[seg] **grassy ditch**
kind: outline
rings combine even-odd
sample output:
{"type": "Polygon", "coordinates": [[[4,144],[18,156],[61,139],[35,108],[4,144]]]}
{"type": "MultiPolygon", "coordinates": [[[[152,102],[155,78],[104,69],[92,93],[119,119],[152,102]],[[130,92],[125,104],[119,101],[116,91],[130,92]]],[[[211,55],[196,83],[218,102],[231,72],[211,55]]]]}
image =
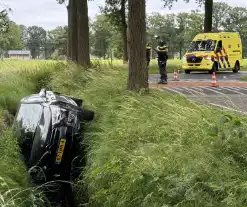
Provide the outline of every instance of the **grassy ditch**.
{"type": "Polygon", "coordinates": [[[0,206],[9,207],[26,207],[41,206],[43,205],[43,201],[39,195],[38,189],[31,188],[26,168],[20,158],[19,149],[16,138],[13,135],[10,127],[19,102],[23,97],[38,91],[42,87],[46,85],[49,81],[52,73],[59,68],[55,64],[53,67],[43,64],[41,68],[37,67],[33,68],[15,68],[15,72],[9,70],[1,71],[0,80],[0,158],[0,206]]]}
{"type": "Polygon", "coordinates": [[[0,108],[1,132],[0,153],[1,157],[0,164],[0,204],[7,206],[35,206],[32,204],[39,201],[33,197],[34,189],[29,188],[27,173],[22,162],[20,161],[16,141],[6,124],[9,121],[4,110],[14,113],[18,103],[22,97],[35,92],[45,85],[54,90],[84,99],[86,106],[96,111],[96,119],[86,127],[85,138],[81,143],[87,146],[87,167],[76,185],[75,192],[79,201],[82,205],[84,202],[81,197],[86,185],[89,198],[88,206],[98,207],[128,207],[137,206],[144,207],[177,206],[181,207],[200,206],[247,206],[246,186],[247,174],[246,175],[247,159],[246,151],[247,145],[247,121],[246,117],[227,112],[217,110],[191,102],[182,97],[165,92],[151,90],[149,95],[138,94],[126,91],[127,72],[121,68],[100,66],[87,70],[59,63],[47,66],[42,66],[35,70],[29,69],[19,70],[14,74],[7,71],[2,72],[0,83],[0,108]]]}
{"type": "Polygon", "coordinates": [[[83,98],[88,107],[96,111],[96,118],[86,131],[86,138],[82,143],[88,146],[87,156],[88,161],[86,170],[78,184],[87,184],[90,201],[89,206],[125,207],[140,206],[144,207],[177,206],[189,207],[194,206],[247,206],[246,195],[246,180],[247,154],[246,156],[247,138],[246,134],[247,126],[246,117],[239,116],[190,102],[182,97],[165,92],[151,91],[149,95],[135,94],[125,90],[126,86],[127,73],[123,70],[101,68],[87,72],[76,68],[65,68],[63,73],[56,74],[50,84],[52,88],[64,93],[83,98]]]}

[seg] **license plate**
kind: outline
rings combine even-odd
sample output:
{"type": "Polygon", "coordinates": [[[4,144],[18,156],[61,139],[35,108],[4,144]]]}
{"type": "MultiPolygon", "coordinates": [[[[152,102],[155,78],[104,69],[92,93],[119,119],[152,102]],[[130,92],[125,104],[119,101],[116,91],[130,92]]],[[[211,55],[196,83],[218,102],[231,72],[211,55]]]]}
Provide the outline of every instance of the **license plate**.
{"type": "Polygon", "coordinates": [[[60,142],[59,147],[56,158],[56,164],[60,164],[62,160],[62,157],[63,155],[66,142],[66,139],[61,139],[60,142]]]}

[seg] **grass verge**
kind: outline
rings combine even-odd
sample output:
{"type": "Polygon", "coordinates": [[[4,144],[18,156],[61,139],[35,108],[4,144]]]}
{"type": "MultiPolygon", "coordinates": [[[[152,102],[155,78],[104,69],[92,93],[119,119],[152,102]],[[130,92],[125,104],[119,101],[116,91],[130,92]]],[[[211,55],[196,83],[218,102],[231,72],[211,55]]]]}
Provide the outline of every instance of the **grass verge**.
{"type": "Polygon", "coordinates": [[[246,134],[247,126],[247,117],[238,116],[232,113],[217,110],[191,102],[182,97],[168,93],[151,90],[150,95],[135,94],[125,90],[127,75],[125,70],[99,68],[93,71],[65,67],[64,72],[56,74],[51,82],[51,87],[63,93],[83,98],[88,106],[96,111],[96,118],[86,131],[86,137],[83,143],[88,146],[87,156],[88,160],[87,167],[79,183],[86,183],[90,200],[88,206],[125,207],[140,206],[144,207],[177,206],[181,207],[200,206],[246,206],[246,180],[247,154],[246,156],[247,138],[246,134]]]}
{"type": "Polygon", "coordinates": [[[11,132],[10,126],[12,123],[12,119],[11,114],[14,115],[16,111],[19,102],[23,97],[38,91],[42,87],[46,85],[50,80],[51,75],[55,70],[59,69],[59,65],[54,64],[52,68],[50,64],[46,65],[45,64],[42,67],[28,68],[23,67],[19,68],[15,68],[15,72],[6,70],[1,72],[0,81],[0,158],[0,206],[9,207],[24,207],[43,206],[43,201],[40,196],[36,197],[39,193],[37,189],[31,188],[26,168],[20,158],[19,149],[16,138],[11,132]]]}
{"type": "Polygon", "coordinates": [[[244,76],[240,78],[242,79],[240,80],[247,81],[247,76],[244,76]]]}
{"type": "MultiPolygon", "coordinates": [[[[5,70],[2,74],[0,84],[0,113],[4,109],[14,113],[18,102],[24,96],[31,94],[47,84],[56,91],[83,98],[88,107],[96,111],[96,119],[87,126],[85,139],[81,143],[86,145],[88,162],[85,171],[78,183],[79,186],[87,186],[90,201],[88,206],[126,207],[139,206],[145,207],[174,206],[183,207],[198,206],[215,206],[219,207],[232,206],[247,206],[246,196],[247,138],[246,134],[247,126],[247,118],[228,112],[213,110],[205,106],[193,103],[182,97],[168,93],[151,90],[149,96],[125,91],[127,75],[126,71],[116,68],[98,67],[88,70],[66,65],[61,63],[51,65],[19,70],[14,74],[5,70]]],[[[28,178],[23,164],[19,159],[18,149],[15,138],[11,134],[8,127],[4,126],[1,132],[0,153],[1,157],[0,166],[0,204],[7,206],[33,206],[32,189],[29,189],[28,178]]],[[[80,196],[80,189],[76,194],[80,196]]]]}

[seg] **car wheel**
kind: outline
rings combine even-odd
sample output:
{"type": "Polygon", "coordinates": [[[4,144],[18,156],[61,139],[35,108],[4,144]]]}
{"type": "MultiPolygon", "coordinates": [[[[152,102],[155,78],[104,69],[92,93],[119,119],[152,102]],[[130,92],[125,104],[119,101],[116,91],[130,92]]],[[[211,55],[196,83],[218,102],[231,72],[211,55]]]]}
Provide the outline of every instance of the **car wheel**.
{"type": "Polygon", "coordinates": [[[234,73],[238,73],[240,69],[240,66],[238,60],[235,64],[233,71],[234,73]]]}
{"type": "Polygon", "coordinates": [[[190,74],[191,71],[189,70],[185,70],[185,74],[190,74]]]}

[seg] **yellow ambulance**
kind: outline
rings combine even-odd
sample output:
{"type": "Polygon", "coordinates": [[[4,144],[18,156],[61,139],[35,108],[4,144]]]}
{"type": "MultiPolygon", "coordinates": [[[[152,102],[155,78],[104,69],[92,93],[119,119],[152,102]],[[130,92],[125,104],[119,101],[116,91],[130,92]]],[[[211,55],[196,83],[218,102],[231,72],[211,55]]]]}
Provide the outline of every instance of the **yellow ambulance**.
{"type": "Polygon", "coordinates": [[[188,49],[183,59],[182,67],[186,74],[188,74],[192,71],[209,71],[210,73],[223,70],[232,70],[235,74],[239,71],[242,66],[243,62],[242,47],[242,42],[239,33],[235,32],[219,32],[217,33],[201,33],[195,36],[188,49]]]}

